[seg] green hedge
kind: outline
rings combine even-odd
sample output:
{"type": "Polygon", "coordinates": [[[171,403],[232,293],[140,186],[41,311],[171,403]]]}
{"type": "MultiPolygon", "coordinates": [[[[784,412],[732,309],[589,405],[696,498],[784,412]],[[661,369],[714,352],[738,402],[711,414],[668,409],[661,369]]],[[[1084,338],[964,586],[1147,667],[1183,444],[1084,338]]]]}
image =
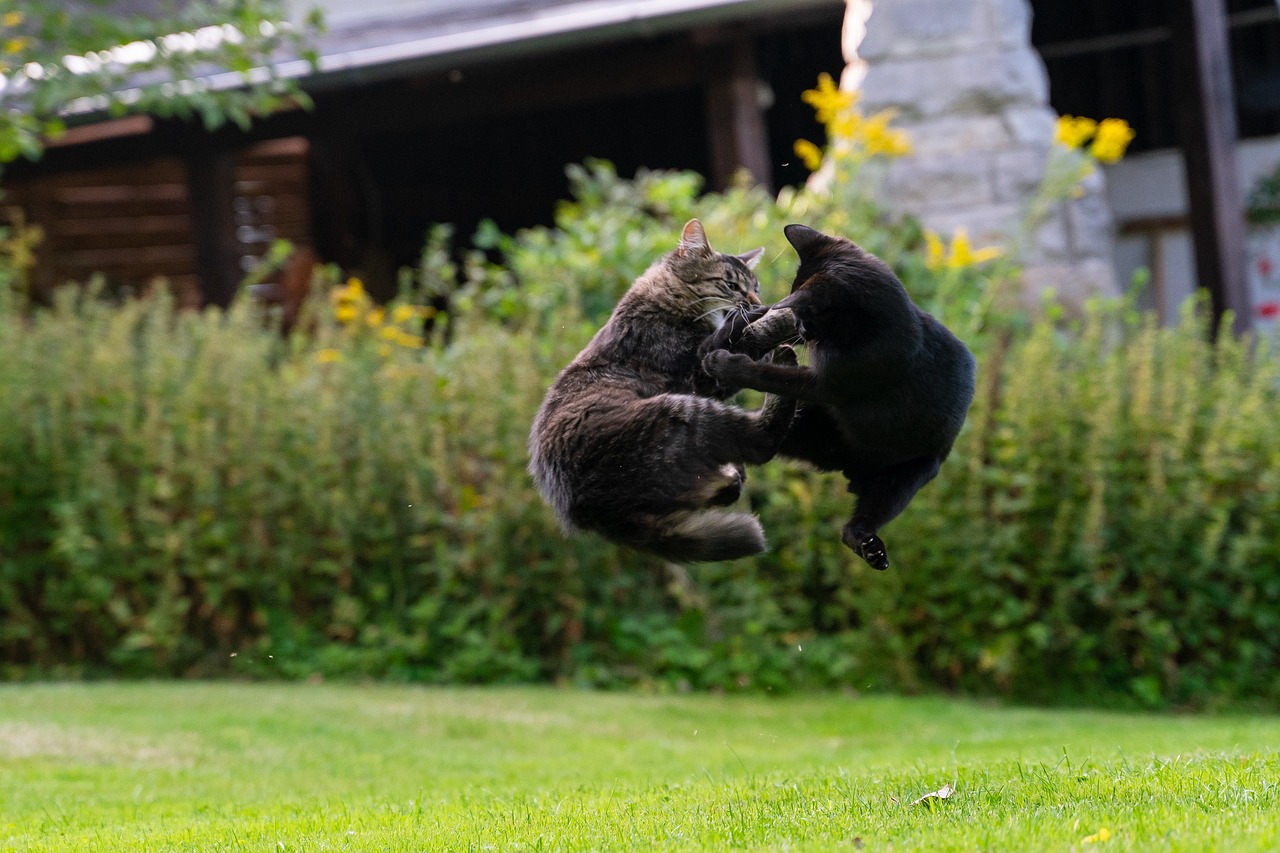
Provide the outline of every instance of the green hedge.
{"type": "Polygon", "coordinates": [[[918,228],[886,224],[859,207],[817,207],[811,198],[763,199],[744,188],[698,201],[688,177],[649,175],[625,183],[602,167],[579,173],[578,201],[561,211],[561,226],[500,240],[506,268],[475,255],[455,267],[435,242],[419,279],[432,291],[456,287],[454,319],[424,349],[386,348],[327,319],[322,301],[305,333],[282,339],[247,301],[227,312],[179,313],[164,295],[118,305],[66,291],[53,310],[0,315],[0,661],[4,676],[366,676],[437,682],[564,681],[594,685],[780,690],[802,686],[908,690],[943,688],[1045,701],[1203,704],[1280,700],[1280,451],[1276,355],[1231,340],[1215,346],[1194,310],[1172,329],[1120,306],[1096,305],[1074,324],[1049,316],[1025,327],[996,311],[1000,269],[928,271],[917,262],[918,228]],[[550,380],[587,340],[610,302],[691,212],[705,216],[714,244],[735,252],[766,243],[765,295],[780,297],[790,261],[777,224],[792,217],[870,237],[918,295],[980,349],[980,389],[967,426],[943,472],[884,533],[896,563],[888,573],[871,572],[839,543],[851,502],[840,479],[781,461],[751,471],[747,498],[762,518],[773,548],[758,559],[677,569],[588,537],[565,539],[525,474],[527,427],[550,380]]]}

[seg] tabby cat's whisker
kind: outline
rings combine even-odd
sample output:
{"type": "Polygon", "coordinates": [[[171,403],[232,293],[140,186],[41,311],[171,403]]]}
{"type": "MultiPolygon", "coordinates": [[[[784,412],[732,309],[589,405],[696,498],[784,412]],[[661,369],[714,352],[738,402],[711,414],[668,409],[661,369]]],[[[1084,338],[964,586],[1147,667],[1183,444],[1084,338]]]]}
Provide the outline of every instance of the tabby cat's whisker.
{"type": "Polygon", "coordinates": [[[722,304],[714,307],[700,315],[696,319],[700,320],[717,312],[727,307],[730,307],[731,303],[722,303],[722,304]]]}

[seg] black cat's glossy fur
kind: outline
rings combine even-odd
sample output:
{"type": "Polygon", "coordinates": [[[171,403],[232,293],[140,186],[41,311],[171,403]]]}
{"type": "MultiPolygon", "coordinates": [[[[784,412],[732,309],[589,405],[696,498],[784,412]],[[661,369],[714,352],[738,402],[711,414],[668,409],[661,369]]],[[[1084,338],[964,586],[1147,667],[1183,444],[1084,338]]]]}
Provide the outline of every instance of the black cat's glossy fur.
{"type": "Polygon", "coordinates": [[[856,499],[854,512],[842,532],[843,542],[879,570],[889,567],[887,551],[876,531],[895,517],[938,472],[962,426],[974,393],[976,362],[968,348],[933,317],[916,306],[888,265],[848,240],[793,223],[784,232],[801,259],[790,294],[740,333],[726,326],[714,340],[741,352],[717,349],[705,356],[706,371],[728,385],[747,387],[802,401],[779,454],[805,460],[823,470],[842,471],[856,499]],[[752,359],[779,341],[799,335],[810,351],[809,367],[766,364],[752,359]]]}
{"type": "MultiPolygon", "coordinates": [[[[593,530],[616,542],[677,561],[727,560],[758,553],[766,547],[759,519],[750,513],[715,511],[737,500],[744,476],[743,463],[760,464],[775,456],[797,405],[791,400],[769,395],[758,412],[749,412],[712,398],[727,395],[700,367],[707,339],[731,315],[759,305],[758,281],[751,271],[762,249],[738,257],[712,251],[701,225],[695,219],[685,226],[680,245],[636,280],[586,348],[562,371],[545,397],[531,429],[529,467],[538,488],[566,528],[593,530]]],[[[785,349],[780,357],[794,363],[794,352],[785,349]]]]}

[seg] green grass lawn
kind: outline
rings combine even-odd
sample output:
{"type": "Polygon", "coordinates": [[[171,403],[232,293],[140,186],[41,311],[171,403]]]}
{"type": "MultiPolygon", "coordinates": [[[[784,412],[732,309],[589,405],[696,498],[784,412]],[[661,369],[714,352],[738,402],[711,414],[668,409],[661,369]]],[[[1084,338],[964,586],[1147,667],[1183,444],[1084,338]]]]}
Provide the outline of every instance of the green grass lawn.
{"type": "Polygon", "coordinates": [[[0,686],[0,849],[56,851],[688,849],[885,850],[1280,850],[1280,717],[1184,717],[1002,708],[934,698],[649,696],[546,689],[433,689],[387,686],[162,683],[0,686]],[[956,788],[950,799],[910,803],[946,784],[956,788]]]}

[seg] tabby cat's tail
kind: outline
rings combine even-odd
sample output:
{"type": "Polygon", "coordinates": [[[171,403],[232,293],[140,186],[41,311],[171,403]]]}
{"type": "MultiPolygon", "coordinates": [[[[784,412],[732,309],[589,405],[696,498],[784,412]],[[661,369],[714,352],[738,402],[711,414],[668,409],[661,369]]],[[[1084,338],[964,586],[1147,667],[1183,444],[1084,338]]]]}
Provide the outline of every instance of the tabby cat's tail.
{"type": "Polygon", "coordinates": [[[767,548],[764,532],[759,520],[753,514],[712,511],[701,511],[689,513],[677,513],[660,519],[658,523],[626,544],[675,562],[706,562],[738,559],[763,552],[767,548]]]}

